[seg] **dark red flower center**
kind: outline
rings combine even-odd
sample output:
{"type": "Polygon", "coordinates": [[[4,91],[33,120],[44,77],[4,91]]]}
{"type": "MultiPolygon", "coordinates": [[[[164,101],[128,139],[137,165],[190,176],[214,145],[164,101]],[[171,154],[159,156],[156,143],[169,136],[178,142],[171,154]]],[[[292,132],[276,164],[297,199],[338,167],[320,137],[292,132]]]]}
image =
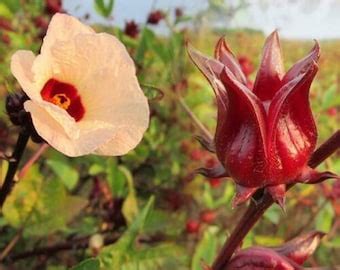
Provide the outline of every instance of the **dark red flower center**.
{"type": "Polygon", "coordinates": [[[69,115],[73,117],[77,121],[81,120],[84,116],[85,110],[80,97],[77,90],[72,84],[64,83],[54,79],[49,79],[41,91],[41,95],[44,100],[52,103],[67,111],[69,115]]]}

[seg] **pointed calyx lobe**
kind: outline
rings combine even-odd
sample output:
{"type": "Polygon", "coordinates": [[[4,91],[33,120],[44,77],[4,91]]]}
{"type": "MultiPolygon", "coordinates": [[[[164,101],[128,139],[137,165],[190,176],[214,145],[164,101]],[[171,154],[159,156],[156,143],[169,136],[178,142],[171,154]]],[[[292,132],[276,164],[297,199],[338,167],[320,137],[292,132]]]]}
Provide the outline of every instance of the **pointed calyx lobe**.
{"type": "Polygon", "coordinates": [[[245,76],[230,49],[223,39],[218,40],[215,50],[215,59],[207,57],[195,50],[189,45],[188,50],[190,57],[212,85],[217,99],[218,115],[215,138],[216,154],[228,173],[241,188],[242,194],[239,198],[241,202],[246,194],[253,193],[253,189],[271,186],[280,186],[276,188],[271,188],[269,191],[277,201],[284,202],[284,185],[295,181],[303,171],[311,154],[316,145],[317,133],[308,98],[310,86],[317,72],[317,63],[319,56],[319,47],[317,43],[306,57],[299,61],[285,73],[284,71],[280,44],[277,32],[276,31],[267,38],[264,48],[262,59],[253,90],[247,88],[245,76]]]}

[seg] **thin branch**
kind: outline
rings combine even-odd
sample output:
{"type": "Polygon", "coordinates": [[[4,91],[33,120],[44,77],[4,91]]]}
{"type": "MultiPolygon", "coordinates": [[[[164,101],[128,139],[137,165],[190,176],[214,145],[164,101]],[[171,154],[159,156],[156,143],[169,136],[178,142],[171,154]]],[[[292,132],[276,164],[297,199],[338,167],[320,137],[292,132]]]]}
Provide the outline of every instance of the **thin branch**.
{"type": "MultiPolygon", "coordinates": [[[[227,265],[230,259],[236,250],[240,245],[244,238],[256,223],[262,216],[263,214],[274,202],[271,196],[267,193],[263,194],[263,188],[254,194],[253,199],[250,203],[248,208],[243,216],[230,236],[226,241],[224,245],[220,251],[212,266],[212,270],[223,270],[227,265]]],[[[308,164],[310,167],[315,168],[327,158],[338,150],[340,146],[340,131],[338,131],[333,135],[316,150],[313,154],[308,164]]],[[[287,185],[287,190],[294,186],[294,184],[289,184],[291,185],[287,185]]]]}
{"type": "MultiPolygon", "coordinates": [[[[84,237],[80,237],[71,239],[62,243],[56,243],[58,244],[43,247],[37,248],[33,250],[24,252],[11,256],[10,255],[7,259],[10,261],[16,261],[32,257],[41,256],[41,255],[46,256],[52,256],[56,253],[61,251],[87,249],[89,246],[89,240],[91,236],[86,236],[84,237]]],[[[105,237],[104,241],[104,245],[108,245],[113,243],[117,241],[118,240],[120,236],[115,234],[112,234],[105,237]]]]}
{"type": "Polygon", "coordinates": [[[24,132],[20,132],[17,141],[14,151],[9,162],[8,170],[3,184],[0,190],[0,207],[1,209],[7,197],[10,193],[15,183],[14,178],[20,161],[29,139],[29,135],[28,135],[24,132]]]}
{"type": "Polygon", "coordinates": [[[18,174],[18,178],[20,179],[24,177],[30,168],[40,157],[44,152],[48,149],[49,145],[45,143],[44,143],[42,144],[41,144],[37,151],[34,154],[25,164],[18,174]]]}
{"type": "Polygon", "coordinates": [[[200,121],[196,116],[190,109],[186,103],[185,102],[183,98],[179,97],[178,99],[180,104],[184,110],[193,121],[194,123],[198,128],[204,135],[208,139],[212,141],[213,140],[213,136],[212,135],[209,131],[200,121]]]}
{"type": "Polygon", "coordinates": [[[0,261],[4,260],[8,255],[10,252],[15,246],[20,239],[21,239],[24,227],[23,229],[23,227],[19,229],[15,235],[11,240],[6,246],[3,250],[0,255],[0,261]]]}

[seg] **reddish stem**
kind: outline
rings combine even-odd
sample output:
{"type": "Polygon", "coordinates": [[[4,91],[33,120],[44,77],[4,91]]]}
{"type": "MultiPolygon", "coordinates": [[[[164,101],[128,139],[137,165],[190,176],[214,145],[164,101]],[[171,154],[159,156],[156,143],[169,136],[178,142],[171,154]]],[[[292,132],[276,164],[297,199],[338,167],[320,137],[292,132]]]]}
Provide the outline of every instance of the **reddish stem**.
{"type": "MultiPolygon", "coordinates": [[[[235,251],[240,245],[244,238],[256,223],[260,219],[264,213],[274,202],[271,196],[267,192],[262,196],[264,190],[258,190],[255,194],[248,208],[245,213],[220,251],[212,266],[212,270],[224,270],[235,251]]],[[[340,132],[339,130],[334,134],[315,151],[312,156],[308,164],[310,167],[314,168],[316,167],[331,155],[339,149],[340,145],[340,132]]],[[[291,184],[287,186],[287,190],[291,188],[295,184],[291,184]]]]}

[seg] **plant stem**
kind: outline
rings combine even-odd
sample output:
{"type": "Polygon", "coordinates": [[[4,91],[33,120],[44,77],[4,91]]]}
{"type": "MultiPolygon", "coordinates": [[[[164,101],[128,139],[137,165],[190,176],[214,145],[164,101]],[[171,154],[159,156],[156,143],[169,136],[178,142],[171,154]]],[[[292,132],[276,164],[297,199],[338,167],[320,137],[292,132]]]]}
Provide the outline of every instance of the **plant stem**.
{"type": "Polygon", "coordinates": [[[29,137],[29,135],[24,131],[23,131],[19,133],[19,134],[15,148],[13,153],[9,162],[8,169],[5,179],[2,186],[0,190],[0,209],[1,209],[7,197],[11,191],[15,183],[14,178],[20,161],[27,144],[29,137]]]}
{"type": "Polygon", "coordinates": [[[32,166],[40,157],[49,147],[50,146],[46,143],[42,143],[35,153],[31,157],[24,165],[20,171],[19,170],[18,177],[19,179],[23,178],[32,166]]]}
{"type": "MultiPolygon", "coordinates": [[[[256,223],[260,219],[264,213],[274,202],[271,196],[267,193],[263,194],[263,190],[259,190],[254,194],[253,199],[250,203],[248,208],[245,213],[220,251],[212,266],[212,270],[224,270],[233,254],[240,245],[244,238],[256,223]]],[[[308,164],[310,167],[314,168],[316,167],[331,155],[339,149],[340,145],[340,132],[339,130],[334,134],[315,151],[312,156],[308,164]]],[[[295,184],[287,185],[287,190],[291,188],[295,184]]]]}

